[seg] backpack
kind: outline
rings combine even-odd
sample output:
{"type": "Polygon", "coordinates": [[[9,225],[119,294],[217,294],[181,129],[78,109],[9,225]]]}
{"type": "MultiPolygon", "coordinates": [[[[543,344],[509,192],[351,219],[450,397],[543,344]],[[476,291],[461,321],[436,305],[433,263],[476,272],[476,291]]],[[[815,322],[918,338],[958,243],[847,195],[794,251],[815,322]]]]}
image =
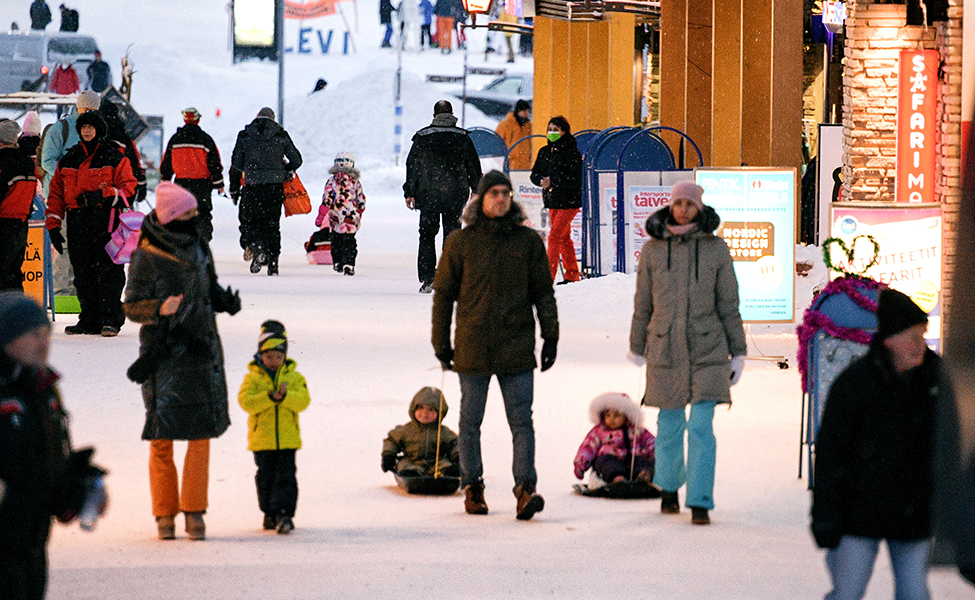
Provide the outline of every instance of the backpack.
{"type": "Polygon", "coordinates": [[[42,178],[46,176],[46,172],[42,166],[43,145],[48,133],[49,129],[56,124],[60,122],[62,129],[62,150],[68,139],[69,133],[69,124],[66,119],[62,119],[54,123],[48,124],[43,130],[40,137],[40,141],[36,149],[35,160],[35,166],[39,177],[42,178]]]}

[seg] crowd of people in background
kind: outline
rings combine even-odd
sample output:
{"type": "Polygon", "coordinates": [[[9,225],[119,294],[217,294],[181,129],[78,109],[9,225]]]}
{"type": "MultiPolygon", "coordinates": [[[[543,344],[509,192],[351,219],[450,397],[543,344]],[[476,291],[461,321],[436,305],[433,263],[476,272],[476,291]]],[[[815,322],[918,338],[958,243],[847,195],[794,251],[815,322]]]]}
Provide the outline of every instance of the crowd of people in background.
{"type": "MultiPolygon", "coordinates": [[[[466,49],[465,25],[469,16],[461,0],[401,0],[395,6],[392,0],[379,0],[379,20],[384,29],[381,48],[392,48],[397,22],[400,36],[399,42],[402,49],[429,49],[438,48],[444,54],[450,54],[453,48],[466,49]]],[[[520,17],[507,12],[503,2],[495,2],[486,18],[516,24],[520,17]]],[[[532,36],[530,32],[519,33],[519,54],[529,57],[532,53],[532,36]]],[[[516,62],[511,31],[504,34],[508,63],[516,62]]],[[[500,52],[489,33],[487,53],[500,52]]],[[[532,24],[532,17],[524,18],[526,24],[532,24]]]]}

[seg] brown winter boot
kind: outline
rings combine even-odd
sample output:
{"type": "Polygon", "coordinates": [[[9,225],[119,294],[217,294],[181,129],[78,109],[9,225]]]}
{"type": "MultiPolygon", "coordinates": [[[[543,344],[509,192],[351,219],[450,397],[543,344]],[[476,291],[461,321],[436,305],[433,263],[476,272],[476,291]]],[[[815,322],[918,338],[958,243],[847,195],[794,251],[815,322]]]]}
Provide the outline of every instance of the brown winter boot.
{"type": "Polygon", "coordinates": [[[661,513],[668,514],[676,514],[680,513],[680,508],[678,495],[677,491],[670,492],[666,491],[661,491],[661,513]]]}
{"type": "Polygon", "coordinates": [[[466,512],[473,515],[483,515],[488,514],[488,507],[484,498],[484,484],[482,480],[468,485],[464,487],[465,495],[465,499],[464,504],[466,512]]]}
{"type": "Polygon", "coordinates": [[[155,517],[157,525],[157,531],[159,539],[164,540],[168,540],[175,539],[175,522],[173,516],[158,516],[155,517]]]}
{"type": "Polygon", "coordinates": [[[203,518],[203,512],[185,512],[185,529],[190,540],[205,540],[205,532],[206,530],[203,518]]]}
{"type": "Polygon", "coordinates": [[[516,519],[521,520],[529,520],[537,513],[542,511],[544,507],[544,500],[542,496],[536,493],[534,483],[525,482],[514,489],[514,493],[517,499],[516,519]]]}

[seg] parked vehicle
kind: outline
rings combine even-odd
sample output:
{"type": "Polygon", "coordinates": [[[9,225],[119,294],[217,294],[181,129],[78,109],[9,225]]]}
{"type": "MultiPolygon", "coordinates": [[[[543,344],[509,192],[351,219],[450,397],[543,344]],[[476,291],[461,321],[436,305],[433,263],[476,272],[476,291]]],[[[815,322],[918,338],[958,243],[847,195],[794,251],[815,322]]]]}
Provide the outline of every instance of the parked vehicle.
{"type": "MultiPolygon", "coordinates": [[[[533,73],[508,73],[492,81],[480,89],[467,92],[467,103],[477,108],[486,115],[498,118],[502,118],[513,109],[514,105],[519,99],[524,99],[531,104],[533,96],[533,73]]],[[[459,89],[451,93],[458,98],[463,98],[463,94],[459,89]]]]}
{"type": "Polygon", "coordinates": [[[0,93],[10,93],[25,90],[46,92],[49,78],[47,74],[63,62],[71,63],[78,75],[81,89],[85,89],[87,84],[87,67],[94,59],[95,52],[99,50],[97,43],[92,36],[65,32],[11,31],[0,34],[0,93]]]}

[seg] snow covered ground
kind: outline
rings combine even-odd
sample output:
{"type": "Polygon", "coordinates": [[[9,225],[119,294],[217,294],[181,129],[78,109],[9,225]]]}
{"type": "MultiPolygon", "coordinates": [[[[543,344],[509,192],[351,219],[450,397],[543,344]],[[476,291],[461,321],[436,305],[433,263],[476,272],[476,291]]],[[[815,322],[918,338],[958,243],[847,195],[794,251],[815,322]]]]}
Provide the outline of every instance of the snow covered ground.
{"type": "MultiPolygon", "coordinates": [[[[307,160],[300,173],[313,198],[321,192],[333,155],[342,149],[356,152],[368,199],[355,278],[307,264],[301,246],[313,230],[313,214],[284,220],[281,277],[249,274],[236,242],[236,212],[228,200],[216,198],[214,252],[222,284],[240,288],[245,308],[236,317],[219,316],[230,389],[234,395],[256,346],[259,322],[277,317],[288,326],[291,354],[309,383],[313,403],[301,417],[304,447],[298,454],[300,495],[295,533],[286,537],[262,531],[253,483],[254,463],[246,448],[245,414],[231,397],[232,428],[212,445],[208,540],[156,541],[147,480],[148,444],[139,440],[144,413],[138,387],[125,379],[125,369],[137,355],[137,326],[129,322],[116,339],[65,336],[61,329],[75,318],[58,317],[51,362],[62,372],[65,403],[71,413],[75,445],[96,445],[96,460],[109,469],[110,510],[93,533],[57,526],[50,544],[50,599],[289,598],[582,598],[765,599],[816,597],[828,591],[828,576],[807,529],[809,500],[805,479],[798,479],[801,397],[798,371],[750,360],[731,409],[719,408],[715,420],[719,454],[712,526],[691,527],[686,508],[679,517],[660,515],[657,501],[617,501],[583,498],[572,493],[572,457],[588,428],[587,403],[600,392],[617,390],[640,396],[643,372],[625,362],[634,278],[616,275],[556,288],[562,332],[556,367],[536,376],[535,411],[539,488],[547,508],[527,524],[514,520],[510,441],[497,388],[492,386],[483,432],[488,517],[466,516],[460,495],[444,498],[407,497],[379,467],[380,444],[388,429],[406,420],[409,398],[423,385],[443,386],[451,409],[445,424],[456,430],[459,396],[456,374],[440,372],[428,341],[431,298],[415,293],[416,215],[404,208],[400,188],[406,172],[393,164],[392,87],[396,55],[380,50],[376,0],[358,3],[357,55],[288,55],[286,125],[307,160]],[[329,80],[327,91],[307,97],[318,76],[329,80]]],[[[224,0],[78,1],[82,31],[95,34],[114,69],[128,46],[137,70],[132,103],[143,113],[166,115],[166,139],[180,122],[179,110],[193,104],[205,115],[201,125],[216,138],[227,164],[237,131],[264,105],[276,107],[276,68],[266,64],[230,65],[224,0]]],[[[405,137],[429,122],[432,106],[448,86],[423,83],[425,74],[461,73],[462,55],[404,54],[405,137]]],[[[794,366],[796,343],[791,326],[752,326],[749,355],[786,355],[794,366]]],[[[954,572],[938,571],[930,576],[933,598],[971,598],[971,592],[954,572]]],[[[867,597],[892,597],[889,562],[881,555],[867,597]]],[[[821,264],[798,285],[797,302],[801,310],[814,283],[825,275],[821,264]]],[[[473,38],[472,64],[483,64],[482,32],[473,38]]],[[[466,124],[493,126],[493,121],[469,109],[466,124]]],[[[311,27],[341,28],[337,16],[305,23],[311,27]]],[[[15,16],[5,5],[2,18],[26,20],[26,2],[15,16]]],[[[531,69],[530,61],[520,58],[516,68],[531,69]]],[[[352,24],[351,4],[342,4],[352,24]]],[[[646,411],[652,430],[656,414],[646,411]]]]}

